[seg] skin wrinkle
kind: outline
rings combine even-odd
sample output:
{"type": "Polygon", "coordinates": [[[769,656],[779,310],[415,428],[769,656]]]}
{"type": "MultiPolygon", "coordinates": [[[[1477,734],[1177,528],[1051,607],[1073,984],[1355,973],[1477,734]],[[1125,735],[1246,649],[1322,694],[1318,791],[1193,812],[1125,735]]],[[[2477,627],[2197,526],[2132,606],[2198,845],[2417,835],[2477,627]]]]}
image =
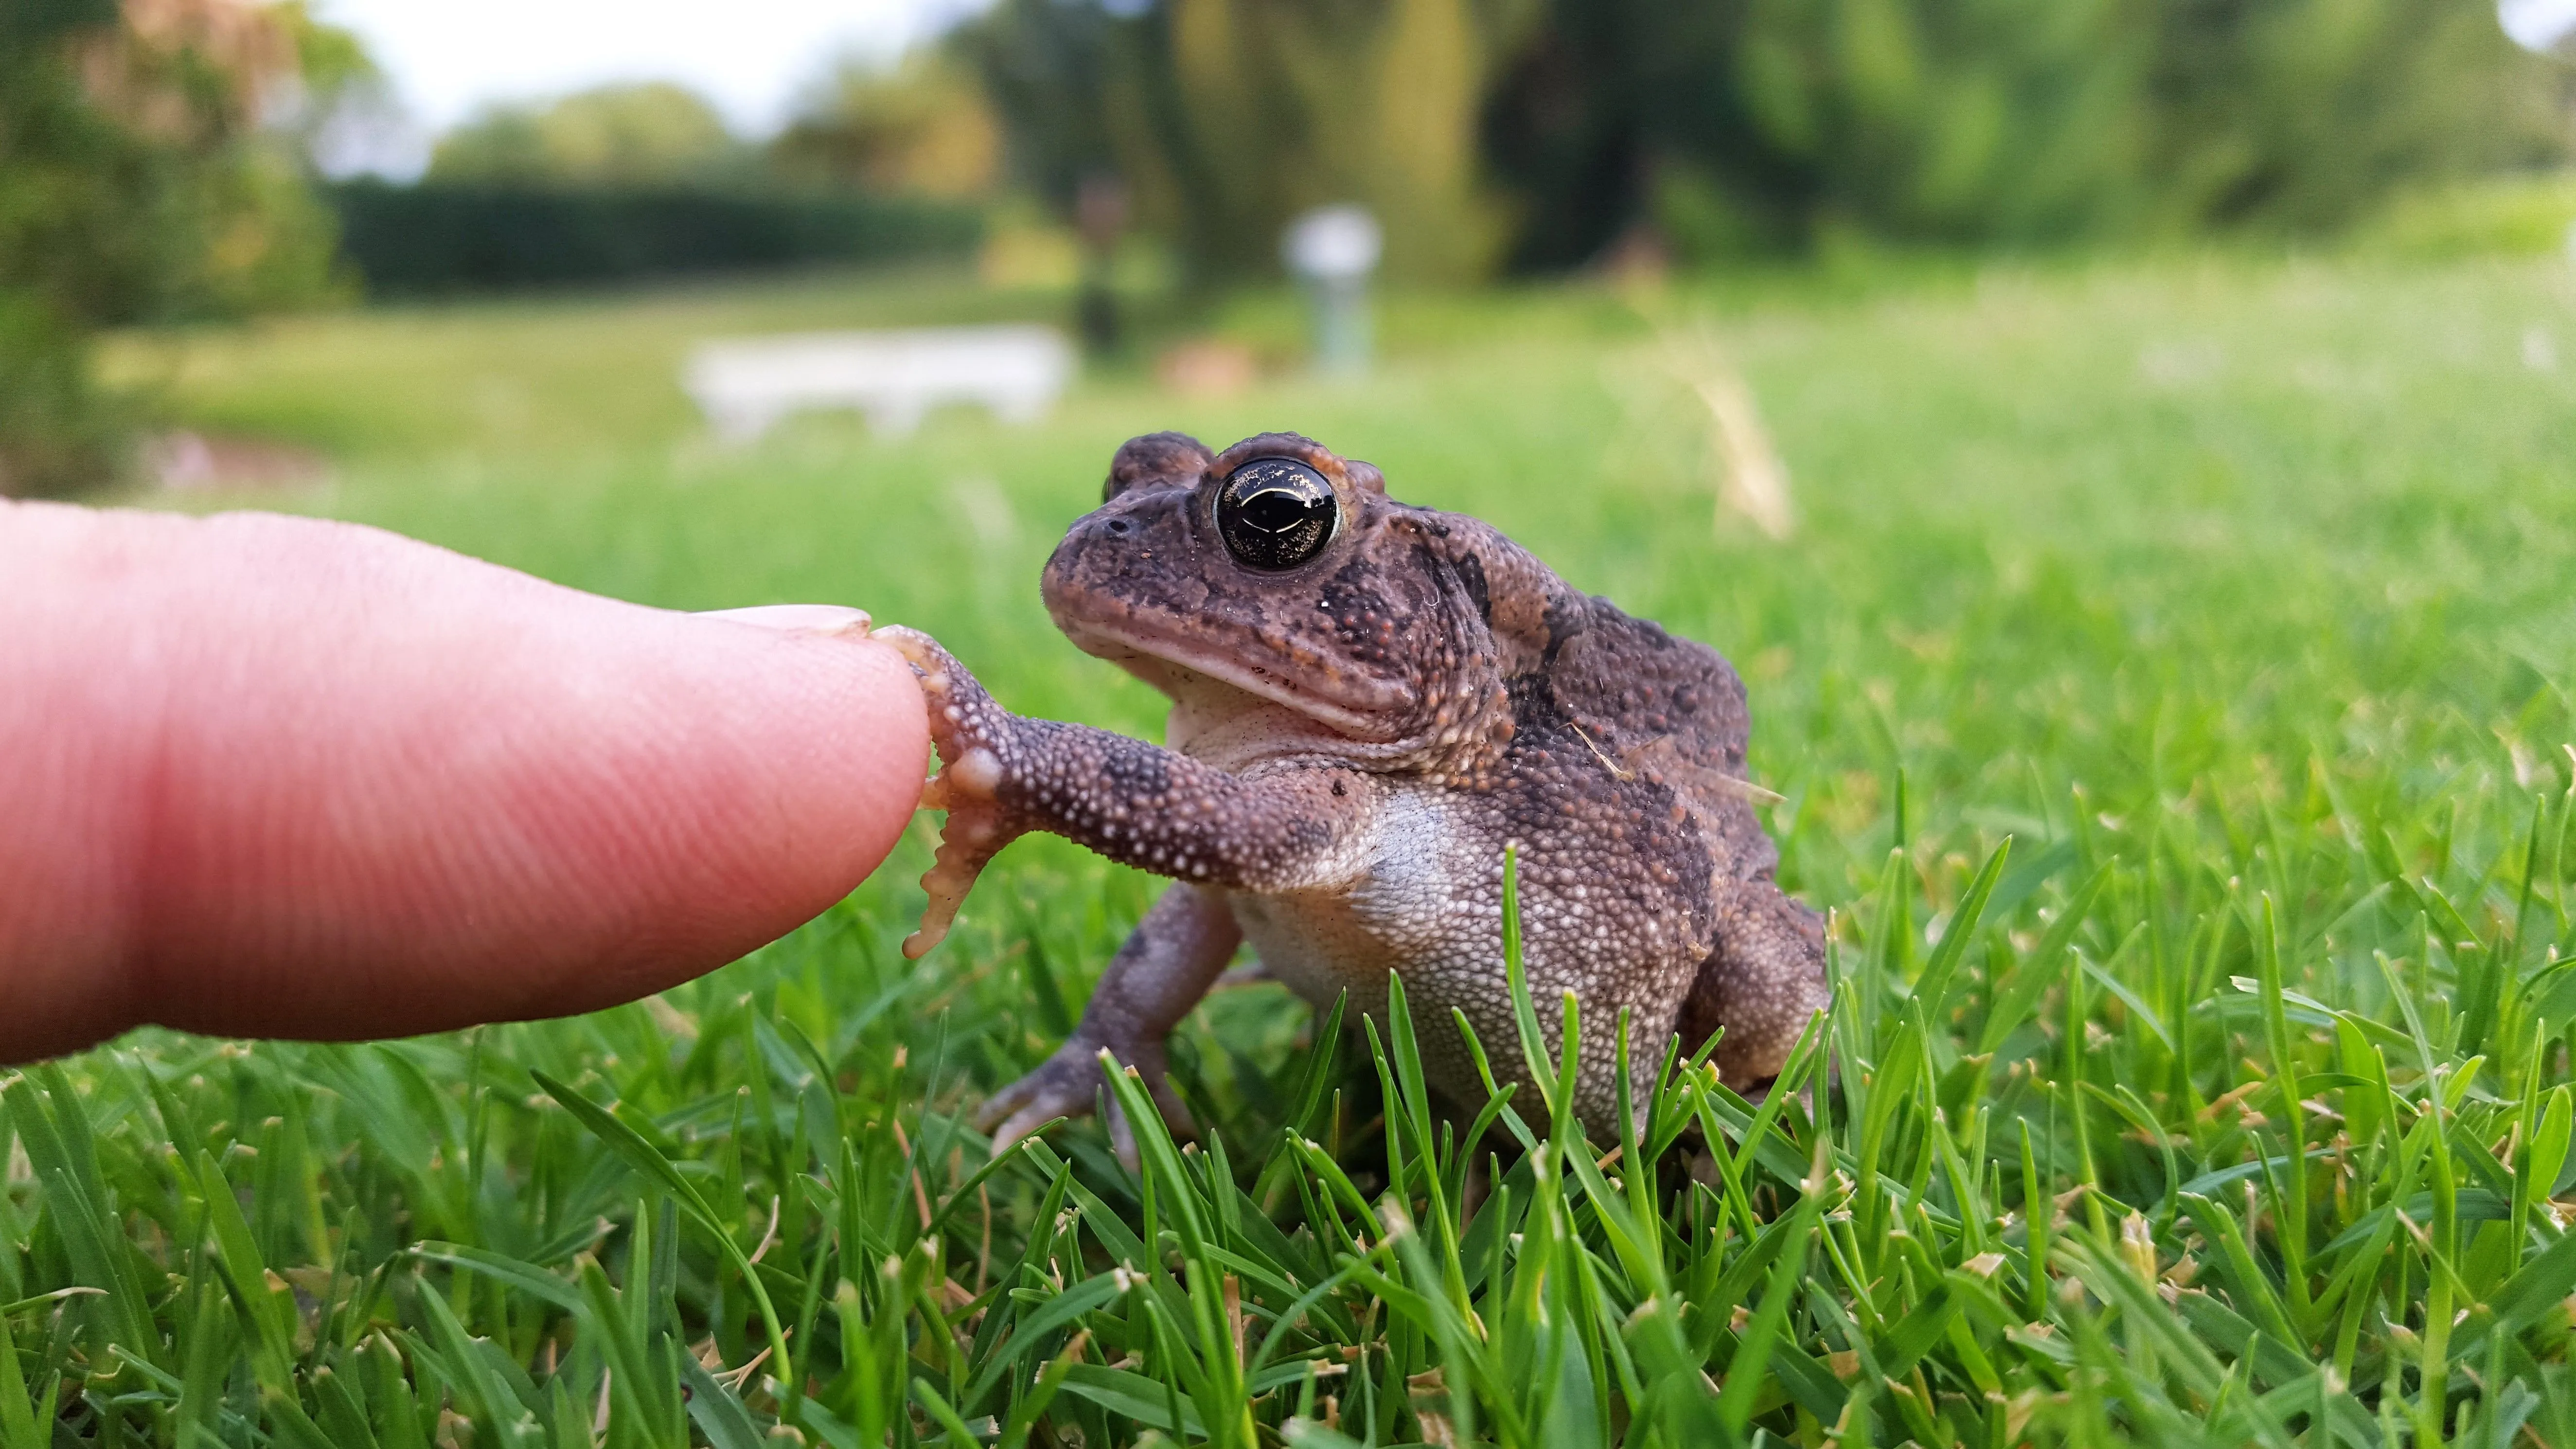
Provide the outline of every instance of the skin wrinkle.
{"type": "Polygon", "coordinates": [[[19,627],[52,677],[34,695],[82,717],[78,727],[32,717],[29,695],[0,699],[0,742],[30,741],[51,760],[37,780],[0,778],[0,805],[43,812],[17,846],[69,903],[39,913],[0,902],[0,990],[34,1005],[0,1030],[0,1058],[68,1048],[144,1016],[201,1029],[347,1037],[604,1006],[720,963],[813,915],[861,879],[899,835],[926,758],[918,692],[899,658],[875,644],[647,610],[591,597],[368,529],[263,516],[186,520],[18,505],[0,509],[0,645],[19,627]],[[96,865],[36,856],[29,839],[74,841],[96,865]]]}
{"type": "MultiPolygon", "coordinates": [[[[153,987],[160,974],[151,964],[167,949],[159,942],[168,908],[163,883],[178,877],[180,736],[172,695],[176,676],[166,656],[165,611],[157,607],[144,614],[130,633],[137,649],[120,674],[127,688],[149,692],[150,699],[128,701],[124,712],[143,741],[138,747],[143,763],[130,774],[138,781],[137,798],[120,851],[132,861],[125,877],[125,900],[115,919],[126,934],[107,957],[123,968],[104,973],[121,987],[111,1020],[147,1020],[162,997],[153,987]]],[[[110,789],[120,773],[111,753],[90,778],[110,789]]],[[[121,833],[108,830],[102,838],[117,843],[121,833]]]]}
{"type": "MultiPolygon", "coordinates": [[[[125,539],[93,551],[85,571],[75,570],[66,544],[79,515],[68,509],[15,504],[0,512],[0,521],[24,522],[29,543],[0,569],[0,642],[18,653],[0,710],[0,827],[0,888],[0,942],[16,944],[11,1014],[25,1024],[36,1019],[33,1003],[64,994],[59,984],[79,979],[95,960],[124,954],[149,892],[130,842],[137,821],[150,818],[159,796],[149,727],[160,711],[132,698],[137,681],[157,682],[149,639],[141,634],[110,638],[102,651],[65,647],[81,626],[74,603],[94,576],[114,587],[134,577],[133,549],[125,539]],[[109,766],[128,756],[148,762],[144,769],[120,771],[109,766]],[[47,718],[80,722],[77,728],[46,728],[47,718]]],[[[97,1022],[119,1019],[137,994],[122,973],[102,973],[88,981],[96,998],[80,1003],[38,1043],[73,1044],[97,1022]]]]}

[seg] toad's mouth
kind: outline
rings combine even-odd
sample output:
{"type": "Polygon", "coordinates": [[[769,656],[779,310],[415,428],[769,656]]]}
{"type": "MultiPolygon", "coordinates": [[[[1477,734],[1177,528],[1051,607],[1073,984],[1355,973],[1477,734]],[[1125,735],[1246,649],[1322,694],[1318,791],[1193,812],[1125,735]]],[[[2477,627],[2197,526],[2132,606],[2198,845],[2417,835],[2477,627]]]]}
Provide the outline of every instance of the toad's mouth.
{"type": "Polygon", "coordinates": [[[1357,741],[1388,741],[1403,703],[1400,690],[1386,685],[1349,687],[1356,683],[1328,673],[1315,683],[1289,677],[1285,672],[1216,652],[1140,621],[1107,622],[1094,620],[1075,625],[1059,621],[1070,641],[1085,652],[1117,664],[1166,695],[1179,696],[1165,665],[1182,669],[1284,707],[1357,741]]]}

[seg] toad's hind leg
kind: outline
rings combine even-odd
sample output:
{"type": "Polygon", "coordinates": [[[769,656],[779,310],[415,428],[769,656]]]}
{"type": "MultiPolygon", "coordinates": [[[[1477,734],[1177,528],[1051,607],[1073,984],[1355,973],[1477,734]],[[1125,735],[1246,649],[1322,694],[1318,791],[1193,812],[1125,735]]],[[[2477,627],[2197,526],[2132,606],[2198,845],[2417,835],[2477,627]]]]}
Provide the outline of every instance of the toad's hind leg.
{"type": "Polygon", "coordinates": [[[1724,1035],[1713,1058],[1723,1081],[1738,1092],[1751,1092],[1776,1077],[1812,1016],[1827,1007],[1822,919],[1766,878],[1732,883],[1719,898],[1715,949],[1702,961],[1677,1022],[1685,1050],[1695,1050],[1722,1026],[1724,1035]]]}
{"type": "MultiPolygon", "coordinates": [[[[1188,1112],[1168,1083],[1164,1041],[1203,997],[1242,940],[1242,932],[1221,892],[1176,882],[1152,906],[1106,968],[1074,1034],[1044,1065],[987,1101],[977,1125],[991,1132],[997,1153],[1051,1118],[1088,1113],[1103,1084],[1098,1054],[1105,1049],[1119,1065],[1135,1068],[1172,1130],[1185,1134],[1192,1130],[1188,1112]]],[[[1133,1126],[1114,1108],[1110,1116],[1113,1147],[1130,1168],[1138,1162],[1133,1126]]]]}

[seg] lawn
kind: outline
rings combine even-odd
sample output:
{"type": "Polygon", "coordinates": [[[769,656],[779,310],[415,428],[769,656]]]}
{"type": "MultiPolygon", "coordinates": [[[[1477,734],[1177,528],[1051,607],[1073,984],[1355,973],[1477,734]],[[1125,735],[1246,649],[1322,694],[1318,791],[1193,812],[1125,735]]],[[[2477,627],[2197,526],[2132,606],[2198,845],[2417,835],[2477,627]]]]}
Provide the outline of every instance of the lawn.
{"type": "MultiPolygon", "coordinates": [[[[1545,1090],[1502,1106],[1426,1102],[1405,1032],[1333,1032],[1273,986],[1220,992],[1181,1031],[1175,1073],[1210,1132],[1195,1149],[1150,1139],[1140,1182],[1079,1122],[987,1169],[973,1105],[1051,1051],[1155,882],[1049,840],[1013,846],[938,952],[903,962],[926,831],[842,907],[754,957],[657,1000],[580,1019],[351,1048],[137,1037],[9,1080],[0,1121],[0,1442],[334,1445],[1022,1444],[2409,1443],[2576,1445],[2571,1100],[2576,810],[2576,280],[2561,261],[2272,261],[2240,257],[1768,279],[1629,298],[1581,287],[1389,304],[1381,370],[1359,384],[1275,376],[1224,399],[1165,395],[1135,366],[1107,369],[1034,429],[942,414],[905,440],[817,417],[740,453],[705,442],[673,379],[690,338],[779,327],[1049,314],[1061,301],[926,273],[324,317],[238,334],[122,339],[114,362],[203,426],[305,441],[338,460],[327,490],[250,502],[366,520],[599,592],[681,608],[835,600],[935,632],[1014,709],[1155,735],[1156,699],[1051,631],[1036,571],[1126,435],[1179,426],[1216,442],[1284,426],[1381,465],[1396,496],[1485,516],[1588,589],[1722,649],[1745,671],[1785,884],[1834,916],[1837,1009],[1782,1091],[1756,1110],[1681,1061],[1628,1141],[1585,1144],[1545,1090]],[[1716,347],[1740,366],[1793,473],[1800,529],[1781,543],[1716,510],[1707,417],[1689,384],[1716,347]]],[[[1284,298],[1215,321],[1272,354],[1294,338],[1284,298]]]]}

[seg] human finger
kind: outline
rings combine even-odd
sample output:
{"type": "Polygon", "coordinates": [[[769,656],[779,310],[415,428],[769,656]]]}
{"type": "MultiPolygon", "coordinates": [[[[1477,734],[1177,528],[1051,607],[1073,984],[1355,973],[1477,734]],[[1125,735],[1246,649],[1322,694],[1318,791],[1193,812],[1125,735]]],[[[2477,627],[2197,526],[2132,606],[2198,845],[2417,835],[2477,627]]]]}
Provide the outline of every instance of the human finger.
{"type": "Polygon", "coordinates": [[[16,503],[0,512],[0,882],[0,1061],[63,1052],[144,1020],[215,1033],[349,1039],[570,1012],[630,999],[723,963],[818,913],[869,873],[901,833],[920,789],[928,749],[920,694],[903,659],[864,638],[864,616],[795,606],[738,617],[685,615],[602,599],[369,528],[258,514],[201,519],[16,503]]]}

